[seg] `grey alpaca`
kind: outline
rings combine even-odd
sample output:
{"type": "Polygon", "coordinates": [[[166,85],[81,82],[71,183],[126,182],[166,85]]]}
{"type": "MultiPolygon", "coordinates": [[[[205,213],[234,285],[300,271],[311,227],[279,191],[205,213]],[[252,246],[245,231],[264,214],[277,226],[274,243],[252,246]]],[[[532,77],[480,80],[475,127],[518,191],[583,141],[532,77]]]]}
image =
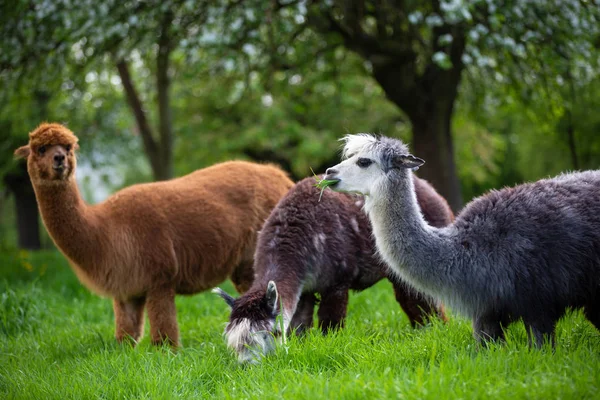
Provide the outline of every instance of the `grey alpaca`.
{"type": "MultiPolygon", "coordinates": [[[[440,318],[445,318],[442,308],[437,310],[432,300],[417,293],[389,274],[389,270],[375,253],[375,245],[367,216],[362,212],[363,198],[329,191],[324,192],[321,199],[313,178],[307,178],[294,185],[272,211],[258,235],[254,266],[255,277],[251,288],[237,300],[219,289],[215,289],[232,308],[230,319],[225,331],[229,347],[236,351],[241,362],[254,362],[274,348],[273,332],[295,330],[298,335],[312,326],[314,309],[319,295],[320,299],[318,311],[319,325],[323,333],[343,326],[346,313],[349,290],[364,290],[384,278],[391,278],[396,297],[413,326],[423,323],[427,313],[437,311],[440,318]],[[282,314],[283,330],[274,325],[278,312],[282,314]]],[[[453,215],[446,201],[424,180],[414,179],[416,195],[428,222],[435,226],[446,226],[453,220],[453,215]]]]}
{"type": "Polygon", "coordinates": [[[568,307],[584,309],[585,316],[600,330],[600,171],[577,172],[489,192],[466,205],[453,224],[443,228],[432,227],[424,221],[414,195],[412,169],[420,167],[424,161],[409,154],[407,146],[398,140],[364,134],[345,136],[344,161],[328,170],[325,179],[337,179],[334,190],[363,193],[366,197],[365,207],[372,224],[378,251],[399,276],[424,293],[438,298],[445,304],[473,320],[474,336],[479,340],[504,339],[503,327],[521,318],[526,326],[530,344],[534,341],[540,347],[547,336],[554,344],[554,327],[568,307]]]}

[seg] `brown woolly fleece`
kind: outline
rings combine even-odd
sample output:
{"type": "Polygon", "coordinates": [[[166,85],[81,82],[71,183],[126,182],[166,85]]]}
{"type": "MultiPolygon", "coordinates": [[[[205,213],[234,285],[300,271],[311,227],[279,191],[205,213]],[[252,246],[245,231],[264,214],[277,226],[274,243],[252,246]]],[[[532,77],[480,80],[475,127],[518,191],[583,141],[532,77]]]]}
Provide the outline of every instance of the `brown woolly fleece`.
{"type": "Polygon", "coordinates": [[[176,294],[193,294],[213,287],[230,277],[239,292],[245,292],[253,281],[253,255],[258,231],[274,206],[293,184],[284,172],[275,166],[239,161],[224,162],[169,181],[134,185],[118,192],[102,203],[90,206],[81,199],[75,178],[77,137],[63,125],[45,123],[30,133],[30,143],[16,150],[15,155],[27,158],[28,168],[44,224],[55,244],[69,261],[80,281],[95,293],[113,298],[117,341],[130,338],[137,342],[143,333],[143,311],[145,306],[149,318],[152,342],[157,344],[166,341],[175,346],[179,341],[174,298],[176,294]]]}

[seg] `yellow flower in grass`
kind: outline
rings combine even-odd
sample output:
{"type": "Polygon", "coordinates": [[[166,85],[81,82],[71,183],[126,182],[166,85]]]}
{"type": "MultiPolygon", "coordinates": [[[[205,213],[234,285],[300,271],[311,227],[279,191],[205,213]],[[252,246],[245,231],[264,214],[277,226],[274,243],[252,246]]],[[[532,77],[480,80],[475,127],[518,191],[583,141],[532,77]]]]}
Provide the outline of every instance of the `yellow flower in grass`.
{"type": "Polygon", "coordinates": [[[29,252],[25,250],[20,250],[18,254],[18,256],[20,260],[21,266],[25,269],[31,273],[34,269],[33,265],[29,262],[29,252]]]}
{"type": "Polygon", "coordinates": [[[26,269],[27,271],[32,272],[34,268],[32,264],[28,261],[26,260],[22,260],[21,263],[22,267],[26,269]]]}

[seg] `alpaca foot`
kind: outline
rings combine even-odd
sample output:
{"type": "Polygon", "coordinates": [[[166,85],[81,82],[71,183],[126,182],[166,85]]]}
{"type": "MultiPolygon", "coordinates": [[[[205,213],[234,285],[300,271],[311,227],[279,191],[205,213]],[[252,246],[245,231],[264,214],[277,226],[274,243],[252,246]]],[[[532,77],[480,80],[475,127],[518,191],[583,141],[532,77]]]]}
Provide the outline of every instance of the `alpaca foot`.
{"type": "Polygon", "coordinates": [[[555,346],[554,326],[550,324],[538,325],[532,325],[525,323],[528,339],[528,343],[531,348],[535,345],[536,348],[541,349],[545,342],[549,342],[554,350],[555,346]]]}
{"type": "Polygon", "coordinates": [[[596,304],[600,304],[600,300],[596,300],[596,302],[591,302],[584,307],[584,313],[587,319],[595,326],[598,331],[600,331],[600,306],[596,304]]]}
{"type": "Polygon", "coordinates": [[[313,293],[303,293],[301,296],[290,324],[289,330],[288,334],[294,331],[297,336],[302,336],[306,331],[312,327],[313,323],[313,319],[314,307],[317,299],[313,293]]]}
{"type": "Polygon", "coordinates": [[[428,296],[422,294],[407,285],[407,284],[396,279],[390,279],[393,285],[396,299],[407,316],[412,327],[414,328],[425,325],[430,317],[437,314],[441,320],[445,322],[447,321],[443,306],[437,307],[434,300],[428,296]]]}
{"type": "Polygon", "coordinates": [[[492,342],[504,342],[505,340],[504,331],[501,322],[493,318],[485,317],[478,317],[473,322],[473,334],[480,344],[487,345],[492,342]]]}
{"type": "Polygon", "coordinates": [[[343,328],[347,309],[348,299],[348,288],[341,289],[337,289],[321,295],[321,300],[318,311],[319,325],[324,335],[330,331],[343,328]]]}
{"type": "Polygon", "coordinates": [[[142,338],[144,323],[143,313],[145,302],[145,298],[143,297],[124,300],[113,299],[113,308],[115,316],[115,338],[120,343],[128,343],[134,346],[142,338]]]}
{"type": "Polygon", "coordinates": [[[154,290],[148,293],[146,307],[150,324],[150,332],[152,344],[157,345],[169,344],[173,349],[179,345],[179,332],[176,317],[175,296],[175,292],[173,288],[154,290]]]}

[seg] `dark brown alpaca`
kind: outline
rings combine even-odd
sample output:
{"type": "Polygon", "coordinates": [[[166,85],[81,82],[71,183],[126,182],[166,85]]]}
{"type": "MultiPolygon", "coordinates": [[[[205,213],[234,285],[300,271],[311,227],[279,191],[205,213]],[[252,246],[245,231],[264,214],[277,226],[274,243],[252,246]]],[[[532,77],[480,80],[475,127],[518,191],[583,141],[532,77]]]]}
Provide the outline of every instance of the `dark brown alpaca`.
{"type": "MultiPolygon", "coordinates": [[[[281,312],[285,332],[296,330],[297,334],[311,327],[318,293],[320,299],[318,314],[320,327],[325,334],[329,329],[343,326],[347,307],[349,290],[364,290],[385,277],[392,281],[397,299],[413,326],[423,323],[427,313],[436,312],[445,319],[443,307],[437,308],[432,300],[415,292],[405,284],[392,277],[377,255],[369,221],[362,209],[362,198],[326,190],[319,201],[319,190],[314,188],[314,178],[306,178],[298,183],[284,196],[268,218],[259,235],[254,266],[256,277],[251,289],[239,299],[235,299],[219,289],[215,289],[233,309],[226,330],[228,346],[236,351],[241,362],[254,362],[275,347],[271,332],[276,331],[275,322],[276,315],[281,312]]],[[[434,226],[441,227],[452,223],[453,215],[446,201],[425,180],[415,179],[415,189],[426,220],[434,226]]]]}
{"type": "Polygon", "coordinates": [[[117,341],[129,338],[138,341],[143,333],[143,311],[145,306],[149,318],[152,342],[156,344],[166,341],[176,346],[179,341],[175,304],[175,294],[192,294],[211,288],[230,277],[240,292],[247,290],[253,281],[252,263],[257,233],[270,211],[294,183],[277,167],[238,161],[218,164],[169,181],[135,185],[121,190],[100,204],[88,205],[81,199],[75,178],[77,138],[70,130],[60,124],[42,124],[30,134],[29,144],[16,150],[15,155],[27,158],[28,169],[44,224],[56,245],[67,258],[81,282],[95,293],[113,298],[117,341]]]}

